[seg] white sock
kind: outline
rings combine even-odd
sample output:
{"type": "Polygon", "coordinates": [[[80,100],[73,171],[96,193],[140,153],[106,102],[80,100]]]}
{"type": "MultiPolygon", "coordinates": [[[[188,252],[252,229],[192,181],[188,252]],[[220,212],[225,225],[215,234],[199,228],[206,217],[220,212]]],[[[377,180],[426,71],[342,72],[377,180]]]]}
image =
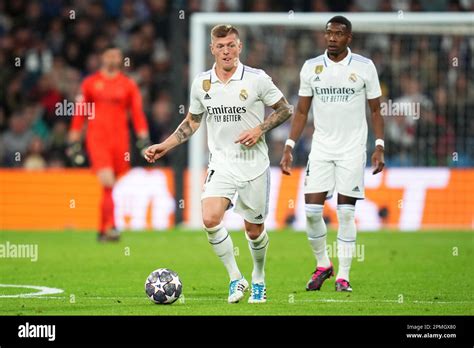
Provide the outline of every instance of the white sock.
{"type": "Polygon", "coordinates": [[[227,270],[231,281],[242,278],[241,272],[239,270],[235,259],[232,240],[228,232],[225,228],[222,223],[212,228],[205,228],[208,238],[209,242],[214,250],[216,254],[221,260],[227,270]]]}
{"type": "Polygon", "coordinates": [[[342,278],[349,281],[349,273],[353,256],[354,255],[356,236],[356,227],[354,214],[355,212],[355,206],[348,204],[342,204],[337,206],[337,213],[339,224],[337,239],[337,251],[339,262],[339,270],[336,279],[342,278]]]}
{"type": "Polygon", "coordinates": [[[305,208],[307,225],[307,234],[309,242],[312,248],[314,254],[317,261],[317,267],[323,267],[325,268],[330,267],[331,264],[328,255],[326,245],[327,228],[323,218],[323,205],[317,204],[305,204],[305,208]]]}
{"type": "Polygon", "coordinates": [[[246,236],[248,241],[249,247],[253,260],[253,264],[254,266],[252,274],[252,283],[264,283],[265,273],[264,269],[265,263],[266,253],[268,248],[269,242],[269,238],[265,228],[257,239],[252,240],[248,236],[246,232],[246,236]]]}

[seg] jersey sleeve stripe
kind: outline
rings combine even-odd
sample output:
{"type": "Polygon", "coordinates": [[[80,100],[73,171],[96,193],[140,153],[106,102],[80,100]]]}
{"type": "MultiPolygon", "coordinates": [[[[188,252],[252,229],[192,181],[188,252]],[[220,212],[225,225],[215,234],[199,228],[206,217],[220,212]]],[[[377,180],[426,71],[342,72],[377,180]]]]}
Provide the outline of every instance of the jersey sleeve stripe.
{"type": "Polygon", "coordinates": [[[367,64],[369,64],[370,60],[370,59],[365,58],[359,55],[353,54],[352,57],[354,60],[367,64]]]}
{"type": "Polygon", "coordinates": [[[251,68],[251,67],[244,65],[244,69],[242,70],[244,70],[251,73],[258,74],[259,74],[259,75],[264,73],[264,71],[260,69],[251,68]]]}

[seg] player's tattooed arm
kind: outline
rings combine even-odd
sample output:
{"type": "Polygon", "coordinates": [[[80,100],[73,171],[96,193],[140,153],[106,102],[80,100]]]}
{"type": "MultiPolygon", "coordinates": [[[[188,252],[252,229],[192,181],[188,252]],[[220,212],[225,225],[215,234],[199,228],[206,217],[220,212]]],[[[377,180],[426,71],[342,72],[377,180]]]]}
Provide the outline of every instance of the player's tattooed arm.
{"type": "Polygon", "coordinates": [[[183,143],[189,139],[199,127],[203,117],[203,113],[199,114],[188,113],[186,119],[179,125],[174,134],[179,144],[183,143]]]}
{"type": "Polygon", "coordinates": [[[278,126],[283,123],[290,118],[293,113],[293,108],[288,102],[284,96],[279,101],[272,106],[274,112],[268,116],[264,122],[259,126],[263,134],[270,130],[278,126]]]}
{"type": "Polygon", "coordinates": [[[199,127],[203,117],[203,113],[199,114],[193,114],[188,112],[187,116],[181,123],[173,134],[168,137],[164,142],[157,144],[152,145],[147,148],[144,152],[144,157],[149,163],[153,163],[162,157],[169,151],[173,148],[187,141],[196,131],[199,127]]]}
{"type": "Polygon", "coordinates": [[[186,120],[182,123],[181,123],[175,132],[175,135],[179,144],[188,140],[193,133],[193,131],[189,123],[190,122],[186,120]]]}
{"type": "Polygon", "coordinates": [[[259,140],[263,134],[272,129],[276,127],[286,121],[293,113],[293,107],[289,105],[286,99],[283,96],[279,101],[272,106],[274,112],[268,116],[264,122],[256,127],[242,132],[239,136],[235,141],[235,143],[239,143],[244,145],[250,147],[254,146],[259,140]]]}
{"type": "Polygon", "coordinates": [[[201,123],[204,113],[198,114],[194,114],[190,113],[190,116],[193,122],[197,123],[201,123]]]}

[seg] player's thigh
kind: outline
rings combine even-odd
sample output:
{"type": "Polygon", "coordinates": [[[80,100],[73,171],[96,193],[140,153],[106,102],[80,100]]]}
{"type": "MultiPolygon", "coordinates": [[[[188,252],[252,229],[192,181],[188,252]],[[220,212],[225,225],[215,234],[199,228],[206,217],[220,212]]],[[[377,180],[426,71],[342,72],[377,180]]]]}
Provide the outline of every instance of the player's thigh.
{"type": "Polygon", "coordinates": [[[326,192],[310,193],[305,194],[305,204],[316,204],[323,205],[327,197],[328,193],[327,190],[326,192]]]}
{"type": "Polygon", "coordinates": [[[228,174],[217,169],[213,169],[209,168],[203,187],[203,190],[201,196],[203,224],[209,228],[218,225],[222,220],[226,210],[231,206],[231,202],[236,192],[236,185],[233,178],[228,174]]]}
{"type": "Polygon", "coordinates": [[[235,212],[242,216],[246,222],[254,224],[263,224],[268,214],[270,187],[270,170],[268,167],[265,172],[253,180],[242,183],[240,183],[237,190],[238,194],[236,202],[235,212]]]}
{"type": "Polygon", "coordinates": [[[335,176],[335,165],[334,161],[319,160],[313,159],[309,159],[307,164],[304,185],[305,202],[311,204],[323,204],[325,199],[332,197],[336,183],[335,176]]]}
{"type": "Polygon", "coordinates": [[[349,159],[336,161],[335,175],[336,179],[336,191],[341,195],[358,199],[362,199],[365,197],[364,178],[364,174],[366,163],[366,153],[364,152],[349,159]]]}
{"type": "Polygon", "coordinates": [[[102,145],[98,142],[88,141],[87,144],[87,150],[90,164],[92,169],[96,174],[102,186],[109,187],[113,186],[115,179],[113,161],[113,157],[108,147],[102,145]]]}
{"type": "Polygon", "coordinates": [[[202,207],[202,211],[203,223],[205,227],[210,228],[214,227],[220,224],[228,207],[230,203],[230,199],[223,197],[209,197],[202,199],[201,203],[202,207]]]}
{"type": "Polygon", "coordinates": [[[129,146],[128,142],[126,143],[120,143],[114,144],[113,149],[112,147],[113,165],[114,173],[118,177],[123,175],[129,171],[131,166],[131,155],[129,146]]]}

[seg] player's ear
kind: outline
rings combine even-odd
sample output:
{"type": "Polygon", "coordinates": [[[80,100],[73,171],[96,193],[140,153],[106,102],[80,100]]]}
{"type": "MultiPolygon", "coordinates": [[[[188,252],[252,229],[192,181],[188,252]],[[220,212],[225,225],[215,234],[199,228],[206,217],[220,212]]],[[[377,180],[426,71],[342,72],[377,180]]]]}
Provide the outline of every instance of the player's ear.
{"type": "Polygon", "coordinates": [[[239,54],[241,53],[243,46],[243,44],[241,40],[239,38],[238,41],[239,54]]]}
{"type": "Polygon", "coordinates": [[[348,46],[352,41],[352,33],[349,33],[348,36],[348,46]]]}
{"type": "Polygon", "coordinates": [[[211,42],[209,46],[210,50],[212,55],[214,55],[213,43],[211,42]]]}

